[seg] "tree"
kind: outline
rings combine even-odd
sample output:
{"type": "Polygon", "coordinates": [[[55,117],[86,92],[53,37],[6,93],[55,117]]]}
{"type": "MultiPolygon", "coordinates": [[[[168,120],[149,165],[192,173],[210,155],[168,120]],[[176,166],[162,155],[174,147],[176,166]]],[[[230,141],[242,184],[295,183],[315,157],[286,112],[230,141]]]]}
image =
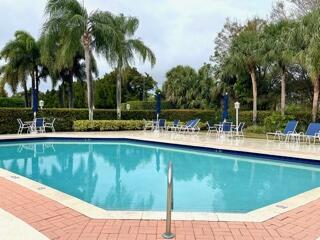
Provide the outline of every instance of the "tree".
{"type": "Polygon", "coordinates": [[[293,64],[293,59],[294,53],[288,45],[289,32],[291,32],[293,25],[290,20],[278,20],[280,21],[270,23],[269,25],[265,27],[262,33],[262,46],[264,54],[264,60],[270,63],[274,63],[273,66],[276,71],[280,73],[281,93],[280,104],[281,114],[283,115],[285,114],[286,98],[286,80],[287,78],[289,65],[293,64]]]}
{"type": "Polygon", "coordinates": [[[114,21],[112,21],[112,29],[116,29],[116,36],[113,40],[112,44],[108,43],[108,41],[101,45],[97,46],[98,50],[103,52],[104,55],[109,62],[115,69],[117,73],[117,89],[116,93],[117,99],[117,115],[118,119],[121,119],[121,86],[123,81],[125,69],[130,66],[131,63],[134,62],[135,56],[139,56],[144,63],[147,59],[151,64],[152,67],[155,64],[156,60],[154,53],[144,44],[142,40],[138,38],[134,38],[134,35],[138,28],[139,22],[137,18],[131,17],[127,17],[121,14],[114,17],[114,21]]]}
{"type": "Polygon", "coordinates": [[[312,115],[312,120],[316,122],[318,108],[320,85],[320,30],[320,10],[315,10],[302,18],[300,22],[297,23],[294,31],[292,31],[291,42],[292,46],[298,46],[297,53],[295,57],[298,62],[303,65],[309,74],[313,85],[313,92],[312,115]]]}
{"type": "MultiPolygon", "coordinates": [[[[110,12],[97,10],[89,13],[77,0],[48,0],[45,11],[47,18],[47,20],[43,26],[44,30],[50,34],[59,31],[61,38],[59,42],[59,45],[62,51],[70,52],[77,48],[79,42],[82,44],[84,52],[85,68],[87,87],[87,98],[89,113],[89,120],[93,120],[93,90],[92,67],[92,50],[94,49],[98,52],[103,46],[106,51],[115,44],[113,44],[118,35],[113,27],[114,17],[110,12]]],[[[72,54],[63,54],[63,56],[69,56],[71,60],[72,54]]]]}
{"type": "Polygon", "coordinates": [[[245,69],[250,75],[252,84],[253,108],[253,123],[256,123],[257,119],[257,95],[258,91],[257,84],[257,73],[260,72],[259,66],[262,61],[262,57],[260,45],[261,33],[265,25],[265,21],[258,19],[255,19],[248,21],[241,31],[237,36],[233,38],[230,48],[229,53],[227,60],[228,64],[235,68],[245,69]]]}
{"type": "Polygon", "coordinates": [[[27,83],[26,85],[27,74],[30,74],[32,81],[32,89],[38,94],[39,85],[40,79],[45,77],[45,67],[40,64],[40,56],[39,43],[28,33],[24,31],[16,31],[14,40],[10,41],[5,45],[0,54],[1,57],[4,58],[7,63],[2,69],[4,76],[4,81],[8,83],[14,91],[20,82],[25,92],[25,105],[28,106],[27,83]]]}
{"type": "Polygon", "coordinates": [[[7,97],[8,96],[6,91],[5,88],[5,82],[1,80],[0,81],[0,97],[7,97]]]}

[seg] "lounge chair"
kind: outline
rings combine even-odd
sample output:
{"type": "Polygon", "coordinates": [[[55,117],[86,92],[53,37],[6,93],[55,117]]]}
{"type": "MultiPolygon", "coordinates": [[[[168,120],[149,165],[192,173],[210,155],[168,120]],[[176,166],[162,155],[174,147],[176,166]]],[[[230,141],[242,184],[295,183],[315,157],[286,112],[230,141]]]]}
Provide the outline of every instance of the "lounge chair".
{"type": "Polygon", "coordinates": [[[200,119],[196,119],[192,120],[190,124],[185,126],[183,129],[180,130],[183,130],[185,132],[191,132],[189,131],[193,132],[197,131],[198,133],[200,130],[200,129],[198,125],[200,121],[200,119]]]}
{"type": "Polygon", "coordinates": [[[171,130],[172,132],[174,130],[175,131],[179,128],[180,120],[176,119],[175,119],[172,124],[167,126],[167,131],[171,130]]]}
{"type": "Polygon", "coordinates": [[[300,135],[303,139],[303,140],[308,142],[310,145],[311,141],[312,138],[315,144],[316,139],[320,137],[320,123],[310,123],[308,127],[306,132],[304,133],[300,133],[300,135]]]}
{"type": "Polygon", "coordinates": [[[210,133],[215,132],[213,133],[218,133],[219,129],[218,130],[217,126],[213,125],[211,125],[208,121],[206,122],[208,130],[207,133],[210,133]]]}
{"type": "Polygon", "coordinates": [[[191,123],[192,125],[195,120],[190,120],[186,122],[185,125],[183,125],[178,128],[179,132],[184,131],[189,127],[191,126],[191,123]]]}
{"type": "Polygon", "coordinates": [[[274,133],[270,132],[266,133],[266,137],[268,141],[269,140],[269,136],[272,135],[274,141],[277,137],[280,142],[284,136],[286,142],[290,137],[290,133],[291,135],[296,133],[296,128],[298,124],[298,121],[294,120],[291,120],[290,122],[289,120],[283,132],[279,131],[273,132],[274,133]]]}

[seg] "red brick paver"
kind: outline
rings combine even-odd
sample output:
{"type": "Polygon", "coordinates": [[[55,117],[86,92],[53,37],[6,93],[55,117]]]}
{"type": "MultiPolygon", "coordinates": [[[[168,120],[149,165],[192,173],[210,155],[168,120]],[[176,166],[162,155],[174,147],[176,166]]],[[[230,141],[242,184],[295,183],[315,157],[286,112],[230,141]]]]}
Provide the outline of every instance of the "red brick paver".
{"type": "MultiPolygon", "coordinates": [[[[24,221],[51,239],[60,239],[71,240],[75,239],[88,240],[155,240],[162,239],[161,236],[165,229],[165,222],[161,221],[92,219],[48,198],[21,186],[6,179],[0,177],[0,207],[11,213],[24,221]]],[[[320,236],[320,199],[280,215],[262,223],[242,222],[219,222],[197,221],[173,221],[173,232],[176,233],[176,240],[245,240],[257,239],[266,240],[273,239],[277,240],[294,239],[302,239],[304,240],[315,239],[320,236]]]]}

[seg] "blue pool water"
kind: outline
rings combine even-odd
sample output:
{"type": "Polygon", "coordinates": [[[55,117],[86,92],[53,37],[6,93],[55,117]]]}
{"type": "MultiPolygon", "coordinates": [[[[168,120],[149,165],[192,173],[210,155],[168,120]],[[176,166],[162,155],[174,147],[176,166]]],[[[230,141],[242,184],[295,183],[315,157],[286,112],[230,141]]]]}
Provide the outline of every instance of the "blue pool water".
{"type": "Polygon", "coordinates": [[[320,166],[308,164],[290,163],[278,160],[235,155],[198,150],[126,141],[111,141],[56,140],[44,141],[39,140],[26,142],[0,142],[0,167],[42,183],[102,208],[112,210],[165,210],[166,196],[166,178],[168,161],[172,160],[174,175],[174,211],[184,211],[245,212],[271,204],[303,192],[320,186],[320,166]]]}

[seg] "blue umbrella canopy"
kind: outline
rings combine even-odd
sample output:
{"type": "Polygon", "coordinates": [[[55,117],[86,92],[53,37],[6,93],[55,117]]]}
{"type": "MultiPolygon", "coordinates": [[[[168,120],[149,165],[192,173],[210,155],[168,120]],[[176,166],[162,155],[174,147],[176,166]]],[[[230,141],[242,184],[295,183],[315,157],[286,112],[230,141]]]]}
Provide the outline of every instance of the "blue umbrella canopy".
{"type": "Polygon", "coordinates": [[[228,104],[229,98],[227,93],[226,93],[223,98],[223,106],[222,121],[228,120],[227,119],[229,118],[228,113],[228,104]]]}
{"type": "Polygon", "coordinates": [[[38,100],[37,91],[34,89],[32,89],[32,101],[33,99],[32,104],[32,110],[35,115],[38,111],[38,100]]]}

